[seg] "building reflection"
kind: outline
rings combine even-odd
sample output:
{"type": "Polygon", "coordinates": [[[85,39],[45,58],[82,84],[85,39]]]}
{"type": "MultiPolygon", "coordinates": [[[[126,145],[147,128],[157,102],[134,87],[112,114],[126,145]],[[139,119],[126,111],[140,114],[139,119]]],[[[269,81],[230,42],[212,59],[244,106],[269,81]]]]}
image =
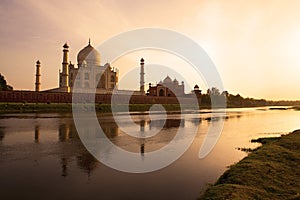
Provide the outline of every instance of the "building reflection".
{"type": "Polygon", "coordinates": [[[97,167],[99,163],[94,157],[94,156],[89,153],[90,152],[84,151],[86,152],[83,152],[79,155],[76,158],[77,164],[79,168],[86,172],[89,177],[91,176],[92,171],[94,171],[97,167]]]}
{"type": "Polygon", "coordinates": [[[169,118],[165,120],[155,120],[151,121],[150,125],[150,129],[156,127],[162,127],[163,125],[163,128],[174,128],[183,127],[181,128],[185,127],[185,119],[171,119],[169,118]]]}
{"type": "Polygon", "coordinates": [[[173,139],[177,133],[176,129],[183,127],[185,127],[185,119],[176,118],[169,118],[165,119],[158,119],[154,120],[146,119],[141,119],[137,122],[135,122],[139,125],[139,129],[141,136],[141,138],[132,137],[126,134],[127,133],[122,134],[122,138],[116,140],[118,141],[117,144],[122,144],[121,140],[130,142],[133,145],[126,145],[121,147],[126,150],[132,152],[139,152],[142,157],[146,156],[146,152],[152,152],[157,150],[163,147],[173,140],[173,139]],[[156,128],[158,132],[154,135],[150,137],[145,137],[148,130],[149,131],[155,131],[156,128]]]}
{"type": "Polygon", "coordinates": [[[63,142],[69,139],[70,133],[70,126],[66,124],[62,124],[60,125],[59,126],[59,130],[58,135],[60,143],[61,142],[63,142]]]}
{"type": "Polygon", "coordinates": [[[202,121],[201,118],[193,118],[189,121],[192,121],[190,122],[196,126],[200,125],[202,121]]]}
{"type": "Polygon", "coordinates": [[[5,135],[5,131],[3,129],[5,128],[0,127],[0,141],[2,141],[4,139],[5,135]]]}
{"type": "Polygon", "coordinates": [[[145,150],[145,143],[142,143],[140,146],[140,150],[141,156],[144,156],[145,150]]]}
{"type": "Polygon", "coordinates": [[[62,171],[61,176],[66,177],[68,174],[68,170],[67,172],[68,166],[68,162],[67,158],[63,157],[61,159],[61,165],[62,171]]]}
{"type": "Polygon", "coordinates": [[[40,126],[38,125],[36,125],[34,129],[34,141],[35,143],[39,143],[40,133],[40,126]]]}
{"type": "MultiPolygon", "coordinates": [[[[141,140],[140,148],[140,152],[141,156],[144,156],[145,148],[145,139],[143,138],[139,139],[141,140]]],[[[143,137],[144,135],[146,122],[145,120],[141,120],[140,123],[140,128],[141,136],[143,137]]]]}
{"type": "Polygon", "coordinates": [[[104,126],[105,127],[101,127],[103,131],[108,138],[113,138],[118,136],[118,127],[104,126]]]}
{"type": "MultiPolygon", "coordinates": [[[[168,119],[166,120],[154,120],[152,121],[144,119],[137,121],[141,136],[145,134],[146,130],[152,127],[164,127],[158,134],[149,138],[136,138],[124,133],[120,133],[119,128],[115,122],[111,120],[104,122],[99,122],[101,127],[108,139],[109,139],[116,145],[118,145],[128,151],[140,153],[141,157],[144,157],[146,152],[154,151],[162,147],[171,141],[176,134],[176,131],[167,129],[174,128],[185,127],[185,119],[168,119]],[[126,149],[128,145],[130,149],[126,149]]],[[[100,164],[98,160],[86,150],[79,137],[74,124],[72,120],[68,122],[61,122],[58,128],[58,133],[59,151],[61,171],[61,176],[66,177],[71,175],[70,170],[70,163],[75,162],[78,168],[88,175],[86,176],[91,176],[92,173],[100,164]]],[[[38,142],[40,134],[40,126],[35,126],[35,141],[38,142]]],[[[95,131],[87,129],[87,134],[90,134],[92,138],[100,139],[95,131]]]]}
{"type": "Polygon", "coordinates": [[[146,121],[145,120],[141,120],[139,124],[140,124],[140,132],[143,134],[145,131],[145,127],[146,121]]]}
{"type": "MultiPolygon", "coordinates": [[[[70,175],[69,172],[69,165],[71,161],[75,158],[78,168],[83,170],[89,177],[94,169],[95,170],[99,162],[88,152],[80,140],[74,124],[72,123],[61,123],[58,127],[58,140],[61,144],[60,147],[60,152],[61,176],[66,177],[70,175]]],[[[106,129],[111,132],[112,134],[114,129],[106,129]]]]}

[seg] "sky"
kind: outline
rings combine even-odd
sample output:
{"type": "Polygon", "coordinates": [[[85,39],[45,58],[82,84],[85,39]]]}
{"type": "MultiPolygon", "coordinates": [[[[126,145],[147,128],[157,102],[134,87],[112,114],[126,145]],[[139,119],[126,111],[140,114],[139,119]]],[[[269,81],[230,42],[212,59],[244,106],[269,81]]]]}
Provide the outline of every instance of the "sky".
{"type": "MultiPolygon", "coordinates": [[[[95,47],[115,35],[138,28],[152,27],[172,30],[188,36],[204,49],[215,65],[222,79],[224,88],[232,94],[240,94],[245,97],[261,98],[277,100],[284,99],[293,100],[300,99],[300,77],[300,1],[296,0],[191,0],[170,0],[166,1],[158,0],[147,1],[123,0],[87,0],[83,1],[75,0],[0,0],[0,73],[4,75],[9,84],[19,90],[33,90],[35,79],[35,62],[39,59],[42,64],[42,90],[58,87],[58,72],[61,68],[62,56],[62,46],[66,41],[70,46],[70,60],[76,64],[76,54],[87,45],[89,37],[95,47]]],[[[175,57],[161,52],[141,51],[126,55],[111,64],[118,68],[122,78],[133,67],[138,66],[140,57],[145,57],[146,64],[163,64],[176,71],[178,75],[164,71],[146,69],[146,82],[156,83],[168,75],[181,81],[183,80],[189,82],[191,86],[199,82],[200,88],[206,92],[205,83],[193,77],[193,73],[186,70],[188,64],[175,57]]],[[[138,85],[139,81],[131,77],[129,82],[118,87],[129,89],[138,85]]],[[[102,58],[102,65],[106,62],[105,58],[102,58]]]]}

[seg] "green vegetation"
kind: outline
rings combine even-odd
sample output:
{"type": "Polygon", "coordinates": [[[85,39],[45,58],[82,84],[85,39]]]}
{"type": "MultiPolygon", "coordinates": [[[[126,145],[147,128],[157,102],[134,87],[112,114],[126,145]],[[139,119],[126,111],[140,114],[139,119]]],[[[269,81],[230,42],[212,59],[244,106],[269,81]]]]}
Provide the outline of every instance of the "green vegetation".
{"type": "Polygon", "coordinates": [[[300,129],[288,135],[283,136],[279,138],[264,138],[252,141],[264,143],[263,145],[255,150],[242,160],[228,169],[213,186],[209,187],[200,199],[210,199],[208,200],[226,199],[300,199],[300,169],[299,165],[300,161],[300,129]]]}
{"type": "MultiPolygon", "coordinates": [[[[25,103],[27,102],[21,103],[8,103],[2,102],[0,105],[0,113],[29,113],[33,112],[33,113],[37,112],[41,113],[43,112],[47,113],[52,112],[72,112],[72,103],[25,103]]],[[[133,112],[141,111],[141,112],[149,110],[153,104],[130,104],[128,109],[133,112]]],[[[106,113],[111,112],[111,104],[95,104],[95,108],[97,112],[106,113]]],[[[166,111],[180,111],[181,107],[179,104],[162,104],[166,111]]],[[[183,110],[197,110],[199,109],[198,105],[186,104],[181,106],[183,110]]],[[[128,105],[123,104],[115,106],[116,110],[121,112],[127,110],[128,105]]],[[[201,104],[200,109],[209,109],[212,107],[207,104],[201,104]]],[[[82,105],[84,109],[91,109],[92,105],[87,103],[82,105]]],[[[231,104],[226,107],[248,107],[244,105],[235,105],[231,104]]],[[[259,106],[264,106],[259,104],[251,104],[252,107],[259,106]]],[[[298,106],[293,109],[298,110],[299,108],[298,106]]]]}
{"type": "Polygon", "coordinates": [[[22,113],[47,112],[68,112],[72,110],[72,104],[64,103],[55,103],[51,104],[41,103],[0,103],[0,113],[22,113]]]}
{"type": "MultiPolygon", "coordinates": [[[[58,113],[65,112],[72,112],[72,104],[70,103],[0,103],[0,113],[32,113],[37,112],[41,113],[60,112],[58,113]]],[[[132,104],[130,105],[129,106],[129,110],[132,111],[148,111],[151,107],[154,104],[132,104]]],[[[109,104],[95,104],[95,110],[98,112],[103,113],[107,113],[111,112],[111,105],[109,104]]],[[[179,104],[164,104],[163,107],[164,107],[166,111],[179,111],[181,107],[180,106],[179,104]]],[[[117,105],[116,107],[115,105],[115,110],[122,112],[122,111],[126,111],[128,105],[117,105]]],[[[82,103],[81,108],[88,110],[92,109],[94,107],[90,104],[83,104],[82,103]]],[[[183,105],[183,109],[185,110],[190,109],[196,109],[196,105],[183,105]]]]}
{"type": "Polygon", "coordinates": [[[7,84],[7,82],[2,74],[0,72],[0,91],[5,91],[9,90],[9,91],[13,90],[13,87],[7,84]]]}

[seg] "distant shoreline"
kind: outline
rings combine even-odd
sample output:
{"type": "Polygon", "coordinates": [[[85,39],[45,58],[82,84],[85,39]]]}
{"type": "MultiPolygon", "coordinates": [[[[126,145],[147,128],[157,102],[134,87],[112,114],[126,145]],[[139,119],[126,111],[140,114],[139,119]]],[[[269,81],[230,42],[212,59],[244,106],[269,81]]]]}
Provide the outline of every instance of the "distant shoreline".
{"type": "Polygon", "coordinates": [[[262,146],[254,150],[246,157],[237,163],[231,166],[219,179],[215,184],[207,189],[200,199],[282,199],[300,199],[300,170],[299,166],[300,160],[300,130],[298,130],[286,135],[276,138],[263,138],[254,141],[262,143],[262,146]]]}
{"type": "MultiPolygon", "coordinates": [[[[6,103],[2,102],[0,105],[0,114],[21,113],[72,113],[72,103],[6,103]]],[[[149,111],[149,110],[153,104],[131,104],[127,105],[118,105],[117,110],[122,112],[127,110],[129,106],[129,111],[134,112],[138,112],[138,111],[142,112],[149,111]]],[[[111,104],[95,104],[95,109],[97,113],[111,113],[111,104]]],[[[162,105],[166,111],[180,111],[181,109],[180,104],[162,104],[162,105]]],[[[198,105],[184,104],[182,110],[200,110],[198,105]]],[[[238,108],[261,107],[270,107],[270,105],[263,106],[259,105],[255,106],[256,105],[248,106],[233,106],[227,105],[227,108],[238,108]]],[[[211,109],[211,105],[200,105],[200,109],[211,109]]],[[[277,106],[272,109],[287,109],[279,106],[277,106]]],[[[85,104],[86,108],[88,109],[92,106],[89,104],[85,104]]],[[[292,107],[296,110],[300,110],[300,107],[292,107]]]]}

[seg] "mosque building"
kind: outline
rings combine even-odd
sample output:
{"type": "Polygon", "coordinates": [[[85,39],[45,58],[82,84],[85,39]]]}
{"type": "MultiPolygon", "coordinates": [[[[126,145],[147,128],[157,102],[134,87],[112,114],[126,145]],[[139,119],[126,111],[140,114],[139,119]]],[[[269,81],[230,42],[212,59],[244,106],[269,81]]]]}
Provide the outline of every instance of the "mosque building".
{"type": "Polygon", "coordinates": [[[150,82],[149,84],[148,95],[151,96],[165,96],[169,97],[182,96],[185,94],[184,91],[184,83],[182,80],[181,85],[180,85],[176,78],[173,81],[168,75],[164,80],[159,82],[156,86],[152,86],[150,82]]]}

